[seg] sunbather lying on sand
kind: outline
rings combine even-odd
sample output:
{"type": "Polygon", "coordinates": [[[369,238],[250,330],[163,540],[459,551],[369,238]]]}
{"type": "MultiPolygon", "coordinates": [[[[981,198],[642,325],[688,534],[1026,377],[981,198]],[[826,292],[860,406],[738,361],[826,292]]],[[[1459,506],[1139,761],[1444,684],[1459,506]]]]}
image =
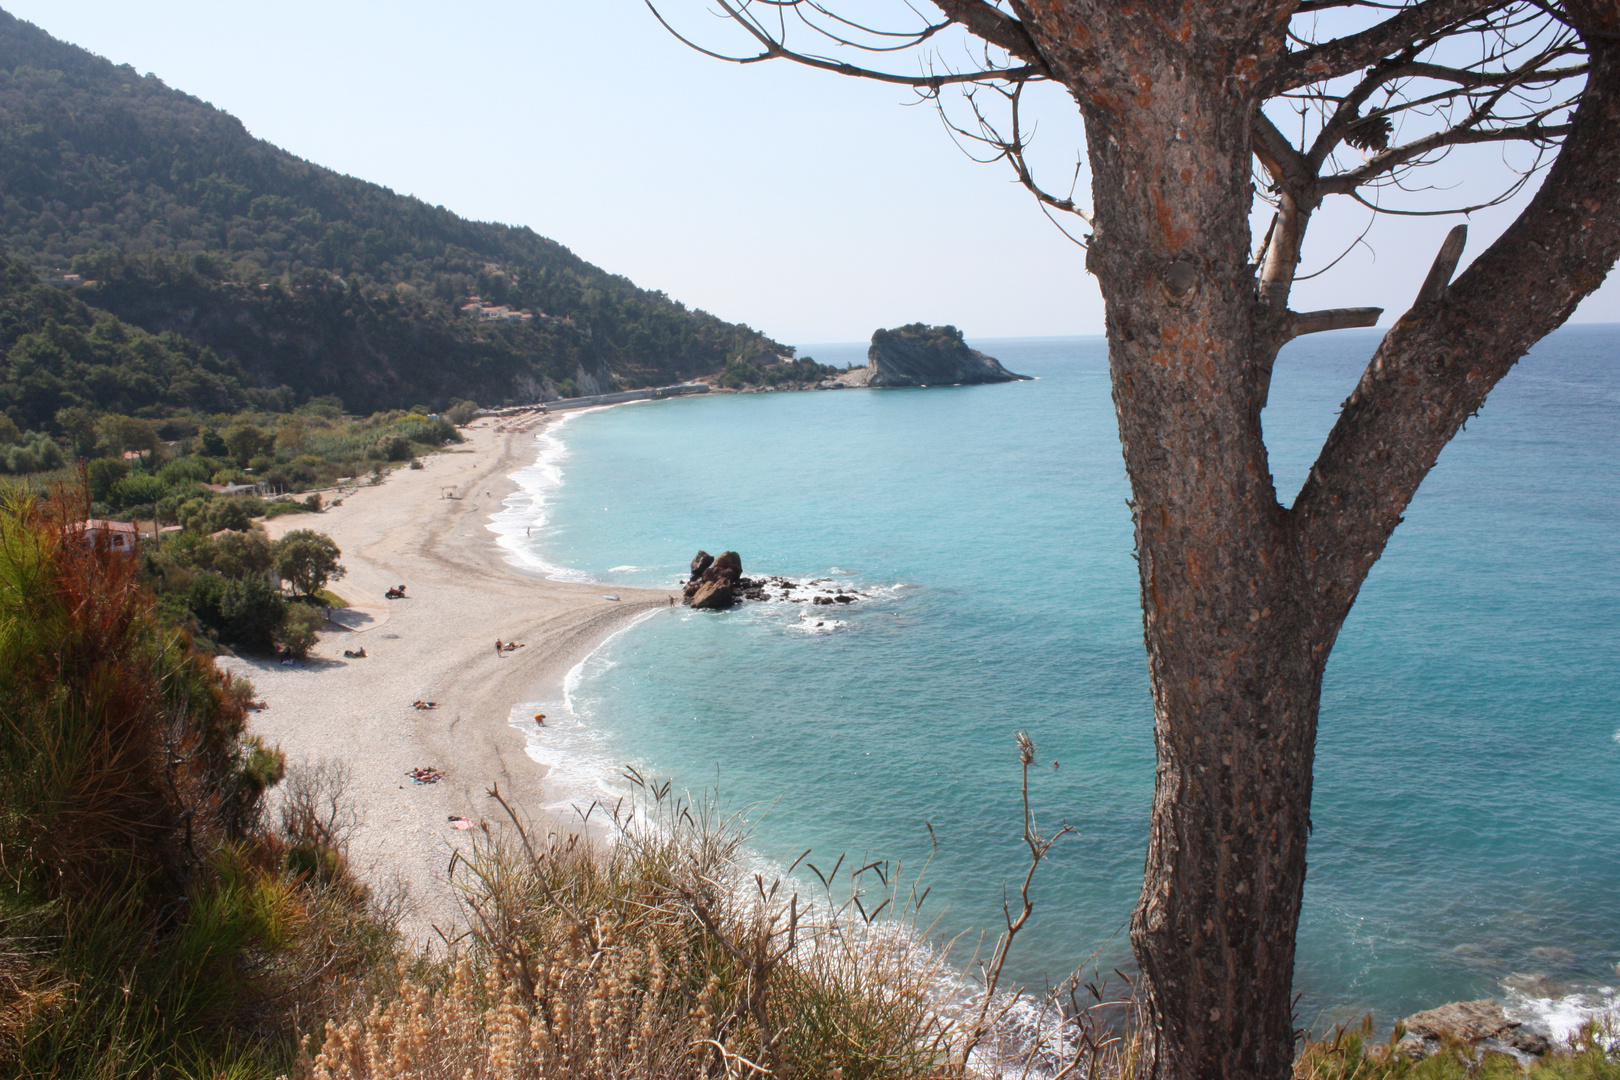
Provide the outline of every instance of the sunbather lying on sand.
{"type": "Polygon", "coordinates": [[[437,702],[418,699],[417,701],[413,702],[413,707],[422,710],[430,710],[435,709],[439,706],[437,702]]]}
{"type": "Polygon", "coordinates": [[[434,767],[420,767],[410,771],[406,775],[412,778],[416,783],[423,784],[437,783],[442,777],[442,773],[434,767]]]}
{"type": "Polygon", "coordinates": [[[352,650],[344,649],[344,655],[347,658],[366,658],[367,654],[363,646],[357,650],[352,650]]]}
{"type": "Polygon", "coordinates": [[[504,645],[504,651],[514,651],[519,648],[525,647],[525,643],[507,642],[504,645]]]}

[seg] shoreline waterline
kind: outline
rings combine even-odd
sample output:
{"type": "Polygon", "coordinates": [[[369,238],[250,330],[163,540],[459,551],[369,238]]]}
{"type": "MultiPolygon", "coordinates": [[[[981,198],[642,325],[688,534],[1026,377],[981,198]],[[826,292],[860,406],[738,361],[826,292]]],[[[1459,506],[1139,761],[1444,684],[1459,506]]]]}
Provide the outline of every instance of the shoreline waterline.
{"type": "Polygon", "coordinates": [[[351,604],[344,625],[328,623],[308,660],[291,666],[253,656],[222,659],[220,666],[252,681],[268,708],[250,717],[249,732],[282,747],[292,765],[333,759],[345,765],[350,777],[345,797],[363,817],[351,844],[351,862],[366,881],[386,895],[399,884],[411,894],[402,929],[408,939],[429,948],[440,930],[453,934],[462,916],[445,877],[451,851],[464,849],[470,834],[453,827],[457,816],[502,829],[504,816],[487,792],[495,788],[537,822],[554,800],[546,769],[527,754],[527,738],[509,723],[515,703],[558,695],[569,671],[630,620],[667,603],[666,593],[617,586],[618,601],[605,601],[601,585],[552,580],[507,560],[486,526],[517,487],[510,475],[534,463],[535,431],[501,431],[483,420],[465,430],[466,442],[423,459],[423,469],[396,470],[381,485],[362,487],[319,515],[291,515],[266,523],[273,537],[296,528],[316,528],[336,540],[348,573],[334,585],[351,604]],[[409,774],[421,766],[439,769],[443,779],[431,784],[415,784],[409,774]],[[384,590],[406,583],[406,599],[384,600],[384,590]],[[496,653],[495,639],[524,646],[496,653]],[[434,709],[413,708],[414,699],[437,702],[434,709]],[[363,644],[366,658],[343,656],[363,644]]]}
{"type": "MultiPolygon", "coordinates": [[[[1317,837],[1313,842],[1312,892],[1307,895],[1307,923],[1303,926],[1300,985],[1319,989],[1307,999],[1305,1018],[1319,1024],[1358,1019],[1364,1009],[1374,1011],[1380,1022],[1459,997],[1494,996],[1518,1012],[1546,1015],[1550,1026],[1559,1026],[1554,1013],[1605,1008],[1613,1000],[1612,980],[1606,973],[1615,958],[1603,959],[1615,947],[1613,934],[1593,936],[1590,944],[1581,936],[1586,921],[1561,917],[1569,903],[1538,901],[1534,864],[1547,861],[1547,852],[1514,866],[1494,899],[1468,900],[1472,893],[1462,881],[1442,906],[1425,900],[1429,918],[1407,918],[1405,904],[1407,891],[1421,899],[1427,886],[1409,890],[1414,868],[1406,866],[1401,852],[1430,851],[1434,840],[1425,839],[1427,830],[1411,831],[1395,798],[1403,788],[1377,784],[1377,761],[1370,768],[1353,752],[1357,743],[1380,742],[1367,737],[1361,702],[1383,688],[1358,677],[1374,646],[1382,638],[1405,643],[1397,616],[1422,631],[1422,622],[1411,618],[1411,596],[1423,596],[1424,581],[1438,580],[1425,544],[1444,552],[1452,535],[1468,535],[1475,519],[1487,516],[1516,526],[1515,514],[1532,524],[1540,501],[1516,503],[1493,497],[1487,502],[1470,484],[1467,461],[1489,462],[1504,438],[1518,438],[1517,412],[1540,404],[1532,397],[1525,406],[1504,395],[1450,450],[1416,505],[1390,556],[1379,566],[1334,659],[1333,677],[1324,696],[1320,811],[1317,837]],[[1354,867],[1364,851],[1384,852],[1386,843],[1401,837],[1402,845],[1393,851],[1396,861],[1376,879],[1381,883],[1393,874],[1393,887],[1403,890],[1386,896],[1384,893],[1357,895],[1354,867]],[[1564,961],[1544,961],[1540,967],[1518,955],[1534,946],[1539,958],[1573,951],[1586,969],[1559,970],[1564,961]],[[1531,993],[1519,992],[1509,982],[1515,972],[1547,971],[1553,980],[1529,988],[1531,993]],[[1407,956],[1438,955],[1419,978],[1390,980],[1408,967],[1407,956]],[[1460,515],[1455,491],[1462,490],[1481,508],[1473,516],[1460,515]],[[1535,920],[1522,925],[1503,920],[1518,909],[1535,920]],[[1349,813],[1366,802],[1376,800],[1361,812],[1359,821],[1349,813]],[[1361,729],[1351,729],[1344,718],[1355,718],[1361,729]],[[1497,942],[1498,933],[1508,934],[1512,940],[1497,942]],[[1495,509],[1499,502],[1506,502],[1504,509],[1495,509]]],[[[936,619],[945,608],[964,609],[964,595],[970,597],[976,625],[973,642],[991,641],[999,593],[964,592],[938,575],[886,574],[875,532],[857,538],[861,549],[837,546],[842,541],[811,515],[762,519],[744,539],[740,527],[754,526],[752,518],[771,514],[776,507],[753,496],[736,504],[740,516],[724,517],[717,497],[702,502],[704,491],[673,470],[642,477],[635,472],[633,455],[623,452],[626,441],[665,445],[678,425],[673,413],[650,410],[636,416],[633,424],[598,418],[588,431],[576,428],[566,432],[568,496],[559,505],[548,507],[548,524],[562,529],[548,552],[551,562],[570,562],[571,552],[585,555],[573,568],[583,575],[618,580],[618,571],[649,584],[657,578],[667,581],[676,572],[674,546],[659,538],[669,536],[720,537],[747,557],[749,573],[763,570],[801,576],[827,571],[832,564],[853,568],[865,581],[908,582],[910,600],[883,616],[894,618],[892,634],[868,618],[866,627],[838,631],[815,639],[822,643],[805,648],[827,648],[827,644],[841,642],[859,662],[870,659],[869,649],[883,636],[916,635],[919,619],[936,619]],[[603,474],[635,477],[649,491],[682,492],[678,499],[637,500],[617,481],[602,489],[603,474]],[[766,549],[783,529],[805,530],[803,542],[792,548],[766,549]],[[590,518],[568,517],[568,503],[575,496],[582,498],[590,518]],[[676,506],[684,516],[672,524],[648,519],[676,506]],[[591,460],[604,451],[609,463],[593,467],[591,460]],[[625,538],[625,526],[638,530],[638,537],[625,538]],[[594,516],[612,505],[614,513],[594,516]]],[[[813,702],[816,723],[804,729],[843,733],[845,703],[799,681],[786,682],[784,671],[773,657],[757,648],[781,640],[772,628],[775,614],[764,606],[751,605],[720,618],[682,619],[683,627],[639,624],[642,634],[632,650],[617,640],[600,646],[597,658],[621,665],[609,679],[614,693],[600,701],[591,701],[589,671],[583,666],[577,677],[583,685],[575,705],[597,706],[614,714],[602,712],[595,721],[603,728],[611,728],[616,747],[604,741],[594,744],[602,753],[604,770],[628,762],[653,765],[660,776],[675,775],[694,788],[714,774],[705,762],[726,762],[733,778],[744,763],[758,771],[774,750],[736,740],[754,737],[741,720],[713,707],[704,687],[711,679],[720,695],[727,685],[727,672],[748,671],[747,684],[761,689],[791,684],[795,701],[813,702]],[[662,698],[673,703],[642,715],[640,706],[662,698]],[[685,665],[686,675],[668,666],[672,661],[685,665]],[[700,698],[687,702],[683,696],[699,690],[700,698]],[[729,739],[740,757],[725,748],[729,739]],[[701,668],[689,662],[702,657],[701,668]]],[[[780,487],[784,503],[824,497],[817,482],[830,476],[839,516],[858,515],[866,494],[846,469],[848,455],[827,452],[845,429],[828,422],[839,413],[858,414],[848,430],[873,430],[897,422],[915,404],[942,416],[941,429],[965,430],[962,425],[975,425],[974,410],[961,407],[976,396],[989,400],[993,392],[942,390],[930,394],[764,395],[737,399],[734,406],[718,400],[697,400],[682,408],[722,409],[702,416],[683,413],[681,423],[699,423],[706,432],[724,432],[739,425],[753,432],[754,418],[773,417],[772,439],[795,440],[800,429],[813,437],[813,456],[801,459],[816,464],[773,479],[767,469],[744,471],[733,479],[739,491],[754,492],[780,487]],[[798,408],[812,402],[839,401],[837,408],[798,408]]],[[[1381,703],[1386,696],[1409,703],[1387,714],[1418,740],[1416,750],[1400,759],[1408,764],[1422,759],[1432,745],[1449,742],[1486,723],[1514,724],[1525,690],[1510,690],[1486,708],[1466,697],[1453,706],[1447,694],[1453,681],[1448,669],[1418,666],[1430,650],[1441,657],[1453,638],[1423,630],[1421,636],[1440,645],[1429,650],[1420,642],[1404,651],[1401,664],[1385,672],[1389,691],[1375,697],[1381,703]],[[1410,692],[1413,685],[1427,688],[1422,694],[1410,692]]],[[[1082,812],[1089,837],[1113,827],[1108,816],[1139,801],[1130,781],[1138,773],[1151,780],[1151,768],[1139,768],[1140,762],[1086,761],[1076,749],[1064,747],[1057,728],[1033,731],[1044,747],[1050,741],[1063,772],[1049,774],[1046,785],[1084,773],[1082,812]]],[[[1119,643],[1108,642],[1085,625],[1085,636],[1069,636],[1081,651],[1074,656],[1088,687],[1111,692],[1111,686],[1142,678],[1137,590],[1117,602],[1126,617],[1115,619],[1124,626],[1119,643]]],[[[1302,447],[1316,438],[1306,423],[1312,418],[1302,407],[1296,414],[1267,414],[1268,443],[1275,441],[1279,492],[1292,490],[1289,482],[1310,463],[1308,456],[1300,455],[1289,443],[1295,434],[1283,422],[1299,427],[1302,447]]],[[[833,820],[797,792],[784,804],[796,808],[785,817],[800,836],[827,840],[829,834],[855,838],[830,843],[856,843],[870,835],[869,844],[884,854],[896,849],[886,836],[863,833],[852,825],[840,834],[823,826],[833,820]]],[[[1541,701],[1532,716],[1581,720],[1594,705],[1586,698],[1601,696],[1604,678],[1588,675],[1584,686],[1564,681],[1565,689],[1551,702],[1541,701]]],[[[1331,382],[1334,371],[1309,371],[1309,384],[1286,363],[1279,369],[1279,395],[1282,399],[1292,379],[1304,393],[1321,399],[1321,412],[1330,423],[1332,406],[1343,396],[1331,382]]],[[[851,693],[892,697],[897,708],[914,692],[909,683],[873,691],[875,679],[880,684],[884,673],[861,681],[870,672],[847,664],[836,669],[842,680],[855,680],[851,693]]],[[[1099,864],[1094,850],[1087,850],[1087,874],[1140,875],[1140,855],[1127,851],[1111,863],[1099,864]]],[[[1070,542],[1069,549],[1091,559],[1090,552],[1114,552],[1123,565],[1128,544],[1108,533],[1070,542]]],[[[1074,377],[1059,371],[1041,383],[1053,388],[1081,377],[1096,383],[1077,388],[1106,406],[1106,374],[1100,365],[1095,376],[1080,370],[1074,377]]],[[[923,684],[920,700],[935,711],[931,726],[949,727],[956,740],[969,733],[944,701],[937,707],[923,684]]],[[[944,770],[944,782],[961,786],[951,774],[959,763],[949,754],[936,768],[924,759],[908,755],[897,768],[917,771],[921,777],[944,770]]],[[[799,750],[804,776],[786,776],[783,786],[814,786],[831,765],[799,750]]],[[[1117,435],[1105,415],[1096,417],[1101,460],[1110,469],[1117,467],[1117,435]]],[[[1493,747],[1506,747],[1500,738],[1464,760],[1448,755],[1448,770],[1466,772],[1459,765],[1479,770],[1499,756],[1493,747]]],[[[718,450],[708,436],[693,446],[683,459],[694,467],[727,457],[723,442],[718,450]]],[[[1544,382],[1533,357],[1515,377],[1541,395],[1552,382],[1550,369],[1544,382]]],[[[1061,603],[1048,603],[1008,618],[1065,620],[1061,603]]],[[[1090,745],[1112,735],[1104,714],[1076,716],[1091,730],[1090,745]]],[[[1613,787],[1586,789],[1599,800],[1587,814],[1569,819],[1590,833],[1590,823],[1613,787]]],[[[897,475],[912,475],[907,457],[877,452],[884,468],[897,475]]],[[[984,682],[984,695],[971,686],[975,701],[982,696],[984,710],[993,719],[1002,711],[987,694],[1005,682],[984,682]]],[[[1032,545],[1019,545],[1019,573],[1046,583],[1049,575],[1024,565],[1032,545]]],[[[968,805],[980,806],[976,819],[984,829],[1001,820],[989,805],[969,799],[968,805]]],[[[1504,781],[1522,787],[1535,774],[1516,769],[1495,782],[1499,788],[1504,781]]],[[[1095,590],[1078,594],[1088,619],[1101,602],[1095,590]]],[[[1562,743],[1577,738],[1584,747],[1590,725],[1568,726],[1562,743]]],[[[1561,758],[1546,765],[1565,771],[1584,767],[1585,760],[1561,758]]],[[[1477,558],[1492,558],[1496,549],[1473,540],[1469,546],[1477,558]]],[[[1516,818],[1508,838],[1516,841],[1534,819],[1516,818]]],[[[1038,655],[1026,679],[1039,679],[1050,662],[1038,655]]],[[[1469,626],[1491,627],[1491,610],[1481,609],[1469,626]]],[[[1117,914],[1127,915],[1136,890],[1121,895],[1117,914]]],[[[772,739],[772,729],[763,717],[755,725],[760,740],[772,739]]],[[[912,512],[912,503],[898,500],[888,512],[904,515],[912,512]]],[[[1583,485],[1592,486],[1603,473],[1588,467],[1583,477],[1583,485]]],[[[1513,588],[1511,580],[1475,575],[1499,588],[1513,588]]],[[[1495,826],[1494,817],[1476,822],[1481,837],[1495,826]]],[[[1614,746],[1611,720],[1601,733],[1606,746],[1614,746]]],[[[1031,699],[1040,711],[1052,707],[1049,691],[1046,698],[1031,699]]],[[[1438,789],[1428,788],[1416,796],[1426,806],[1438,789]]],[[[938,677],[936,667],[918,668],[925,680],[938,677]]],[[[1061,587],[1048,587],[1053,602],[1067,593],[1061,587]]],[[[978,551],[999,550],[998,544],[980,542],[978,551]]],[[[1553,555],[1577,550],[1565,542],[1553,555]]],[[[1044,513],[1054,500],[1033,504],[1044,513]]],[[[854,756],[855,775],[867,778],[854,756]]],[[[873,719],[861,713],[862,725],[871,727],[873,719]]],[[[986,455],[974,451],[970,460],[986,460],[986,455]]],[[[1591,621],[1593,611],[1582,609],[1582,619],[1591,621]]],[[[1353,370],[1345,369],[1352,384],[1360,362],[1353,370]]],[[[976,505],[971,495],[960,500],[963,505],[976,505]]],[[[893,724],[905,726],[905,718],[896,714],[893,724]]],[[[750,708],[757,693],[737,708],[750,708]]],[[[999,476],[1015,475],[1017,469],[1000,471],[999,476]]],[[[784,839],[770,849],[790,847],[784,839]]],[[[876,773],[864,782],[881,783],[876,773]]],[[[1378,855],[1378,861],[1389,863],[1390,855],[1378,855]]],[[[1027,397],[1029,383],[1017,387],[1027,397]]],[[[822,801],[836,801],[832,792],[822,801]]],[[[972,659],[989,654],[978,650],[972,659]]],[[[1054,799],[1063,788],[1051,789],[1054,799]]]]}

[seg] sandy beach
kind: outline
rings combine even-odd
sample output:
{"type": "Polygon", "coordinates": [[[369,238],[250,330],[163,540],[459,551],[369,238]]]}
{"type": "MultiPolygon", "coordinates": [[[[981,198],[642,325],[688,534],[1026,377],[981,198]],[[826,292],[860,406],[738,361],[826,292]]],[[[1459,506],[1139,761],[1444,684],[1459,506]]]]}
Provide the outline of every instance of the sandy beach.
{"type": "Polygon", "coordinates": [[[347,575],[330,587],[351,605],[335,613],[307,661],[291,667],[269,659],[223,657],[220,665],[252,681],[267,708],[251,716],[250,731],[283,748],[290,762],[340,760],[351,770],[348,799],[361,816],[350,859],[365,881],[385,890],[400,882],[409,892],[403,931],[412,943],[430,944],[436,927],[450,932],[458,915],[445,875],[454,845],[468,838],[447,820],[454,815],[498,826],[505,816],[486,791],[497,784],[506,798],[533,818],[549,802],[545,768],[526,755],[526,737],[508,722],[518,702],[560,698],[565,675],[607,637],[641,613],[668,603],[666,592],[551,581],[509,565],[487,524],[515,485],[508,475],[535,462],[537,426],[505,431],[486,418],[465,429],[466,442],[424,459],[424,469],[397,469],[381,485],[361,487],[321,513],[285,516],[266,523],[273,538],[302,527],[325,532],[340,546],[347,575]],[[421,766],[442,770],[439,783],[417,784],[406,774],[421,766]],[[521,649],[497,654],[495,640],[523,642],[521,649]],[[386,589],[404,583],[407,599],[386,600],[386,589]],[[439,703],[431,712],[412,707],[417,698],[439,703]],[[343,652],[364,647],[366,658],[346,659],[343,652]]]}

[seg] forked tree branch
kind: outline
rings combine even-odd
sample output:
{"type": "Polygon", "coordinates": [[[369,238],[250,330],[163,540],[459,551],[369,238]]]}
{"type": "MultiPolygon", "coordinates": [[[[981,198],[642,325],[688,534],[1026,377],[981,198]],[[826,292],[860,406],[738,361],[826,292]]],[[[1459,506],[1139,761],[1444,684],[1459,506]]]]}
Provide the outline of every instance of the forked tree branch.
{"type": "MultiPolygon", "coordinates": [[[[1596,289],[1620,256],[1620,141],[1613,138],[1620,122],[1620,6],[1605,0],[1600,34],[1582,34],[1594,45],[1592,71],[1567,139],[1539,191],[1512,225],[1447,289],[1431,288],[1390,330],[1346,403],[1290,513],[1326,619],[1343,616],[1422,480],[1459,427],[1532,344],[1563,323],[1583,298],[1596,289]]],[[[1448,276],[1445,252],[1433,280],[1448,276]]]]}
{"type": "Polygon", "coordinates": [[[935,4],[951,22],[961,26],[972,34],[1020,59],[1044,76],[1051,74],[1037,46],[1021,22],[982,0],[934,0],[935,4]]]}
{"type": "MultiPolygon", "coordinates": [[[[1010,82],[1040,77],[1045,73],[1044,64],[1039,67],[1032,65],[921,75],[908,75],[860,66],[788,48],[784,41],[772,35],[730,0],[714,0],[726,14],[760,44],[760,52],[751,55],[735,56],[708,49],[676,30],[661,13],[653,0],[643,0],[650,12],[672,36],[697,52],[715,59],[744,65],[782,59],[820,70],[897,85],[936,90],[943,86],[1000,81],[1010,82]]],[[[947,24],[929,24],[917,32],[913,44],[922,44],[947,24]]]]}

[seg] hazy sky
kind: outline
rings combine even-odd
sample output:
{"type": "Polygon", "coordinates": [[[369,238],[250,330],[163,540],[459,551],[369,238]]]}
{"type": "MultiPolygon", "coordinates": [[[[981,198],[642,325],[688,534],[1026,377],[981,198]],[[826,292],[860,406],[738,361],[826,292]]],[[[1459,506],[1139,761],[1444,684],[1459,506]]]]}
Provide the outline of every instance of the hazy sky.
{"type": "MultiPolygon", "coordinates": [[[[971,337],[1101,333],[1103,304],[1078,248],[1052,226],[1002,165],[976,165],[952,144],[929,106],[906,107],[910,91],[772,63],[741,67],[710,60],[685,48],[659,27],[640,0],[496,0],[456,7],[405,0],[281,0],[275,4],[206,0],[0,0],[3,8],[60,38],[158,77],[239,117],[252,133],[315,162],[480,219],[527,225],[610,271],[791,343],[865,340],[874,328],[915,321],[957,324],[971,337]]],[[[1384,305],[1386,326],[1408,304],[1453,218],[1386,219],[1336,269],[1296,290],[1295,308],[1384,305]]],[[[1042,111],[1037,148],[1059,173],[1074,161],[1080,131],[1072,107],[1054,93],[1042,111]]],[[[1366,224],[1365,212],[1331,205],[1314,226],[1305,271],[1331,260],[1366,224]]],[[[717,42],[725,29],[704,13],[703,0],[662,0],[664,10],[717,42]]],[[[1577,321],[1620,321],[1620,287],[1611,282],[1578,310],[1577,321]]],[[[1499,210],[1475,214],[1466,262],[1511,219],[1499,210]]],[[[1476,157],[1465,167],[1484,170],[1491,161],[1476,157]]],[[[876,0],[850,0],[855,11],[876,0]]]]}

